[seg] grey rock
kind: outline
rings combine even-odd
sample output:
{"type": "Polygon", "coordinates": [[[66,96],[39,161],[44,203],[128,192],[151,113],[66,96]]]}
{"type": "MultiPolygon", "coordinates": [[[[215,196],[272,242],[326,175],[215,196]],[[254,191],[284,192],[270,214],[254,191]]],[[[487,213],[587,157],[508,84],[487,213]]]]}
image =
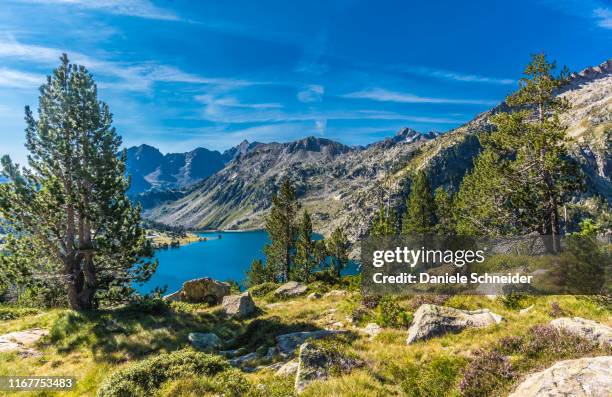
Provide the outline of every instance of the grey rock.
{"type": "Polygon", "coordinates": [[[226,283],[215,280],[211,278],[206,277],[187,281],[183,284],[181,292],[181,300],[189,302],[215,304],[219,304],[224,297],[230,293],[230,285],[226,283]]]}
{"type": "Polygon", "coordinates": [[[324,297],[343,297],[349,294],[348,293],[346,290],[333,290],[324,294],[324,297]]]}
{"type": "Polygon", "coordinates": [[[15,352],[22,356],[41,356],[42,353],[33,348],[40,340],[40,339],[49,334],[48,330],[37,328],[36,328],[0,335],[0,353],[15,352]]]}
{"type": "Polygon", "coordinates": [[[308,331],[285,334],[277,336],[276,339],[277,347],[280,354],[285,357],[292,357],[297,347],[304,343],[307,339],[320,339],[339,334],[346,333],[344,330],[319,330],[308,332],[308,331]]]}
{"type": "Polygon", "coordinates": [[[229,364],[235,367],[240,367],[245,364],[250,362],[258,358],[258,356],[256,352],[253,352],[246,354],[233,359],[229,360],[229,364]]]}
{"type": "Polygon", "coordinates": [[[577,397],[609,397],[612,389],[612,356],[602,356],[598,357],[586,358],[558,362],[548,369],[531,375],[517,387],[517,389],[508,397],[564,397],[568,396],[577,397]]]}
{"type": "Polygon", "coordinates": [[[170,302],[177,301],[181,301],[181,290],[180,290],[173,293],[166,295],[162,298],[165,301],[170,302]]]}
{"type": "Polygon", "coordinates": [[[519,313],[520,314],[522,315],[527,314],[534,308],[534,306],[533,304],[528,307],[520,310],[519,313]]]}
{"type": "Polygon", "coordinates": [[[362,330],[372,339],[378,335],[382,330],[382,329],[378,324],[374,323],[370,323],[366,325],[366,327],[362,330]]]}
{"type": "Polygon", "coordinates": [[[486,309],[471,311],[462,310],[448,307],[429,304],[424,304],[419,307],[415,313],[413,321],[408,333],[407,343],[410,344],[416,341],[428,339],[435,336],[439,336],[451,332],[456,333],[468,328],[480,328],[495,324],[499,324],[504,318],[486,309]]]}
{"type": "Polygon", "coordinates": [[[293,297],[297,296],[302,295],[307,292],[307,286],[304,284],[295,281],[291,281],[284,284],[279,287],[274,291],[274,295],[278,297],[284,298],[293,297]]]}
{"type": "Polygon", "coordinates": [[[310,293],[307,297],[308,300],[316,300],[321,298],[322,296],[321,294],[317,292],[310,293]]]}
{"type": "Polygon", "coordinates": [[[612,345],[612,328],[606,325],[590,320],[578,317],[569,318],[567,317],[563,317],[552,320],[550,324],[551,327],[569,332],[590,340],[602,346],[607,345],[612,345]]]}
{"type": "Polygon", "coordinates": [[[287,377],[295,375],[297,372],[299,364],[297,359],[295,359],[282,364],[277,370],[275,374],[278,376],[283,376],[287,377]]]}
{"type": "Polygon", "coordinates": [[[249,292],[248,291],[244,293],[239,295],[230,295],[223,297],[222,304],[224,310],[226,314],[231,317],[244,318],[249,316],[256,312],[256,306],[249,292]]]}
{"type": "Polygon", "coordinates": [[[217,348],[221,345],[221,340],[216,334],[212,333],[189,333],[188,339],[193,346],[200,350],[207,351],[215,350],[217,348]]]}

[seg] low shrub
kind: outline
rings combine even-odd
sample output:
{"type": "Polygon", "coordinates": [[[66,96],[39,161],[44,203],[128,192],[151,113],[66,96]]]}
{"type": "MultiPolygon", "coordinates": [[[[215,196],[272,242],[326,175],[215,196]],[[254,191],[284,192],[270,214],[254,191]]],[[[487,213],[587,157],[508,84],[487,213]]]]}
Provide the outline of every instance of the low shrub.
{"type": "Polygon", "coordinates": [[[561,317],[565,316],[566,315],[565,311],[561,308],[558,302],[554,301],[553,301],[550,306],[549,316],[554,318],[561,317]]]}
{"type": "Polygon", "coordinates": [[[380,326],[399,328],[405,328],[409,327],[412,321],[412,314],[406,311],[398,302],[397,297],[387,296],[382,298],[378,304],[376,321],[380,326]]]}
{"type": "Polygon", "coordinates": [[[514,310],[518,310],[526,308],[530,299],[528,295],[515,292],[508,293],[510,294],[500,296],[496,299],[507,309],[514,310]]]}
{"type": "Polygon", "coordinates": [[[508,359],[496,350],[486,351],[481,350],[476,352],[475,356],[463,372],[463,376],[459,385],[459,389],[464,397],[482,397],[491,395],[494,390],[498,389],[505,383],[513,379],[516,375],[508,359]]]}
{"type": "Polygon", "coordinates": [[[366,295],[362,296],[361,302],[363,306],[369,309],[375,309],[378,305],[380,301],[383,298],[379,295],[366,295]]]}
{"type": "Polygon", "coordinates": [[[154,356],[117,371],[104,380],[96,396],[101,397],[118,397],[149,396],[154,394],[165,382],[185,378],[190,378],[207,376],[212,377],[230,368],[227,362],[218,356],[187,350],[173,352],[154,356]]]}
{"type": "Polygon", "coordinates": [[[35,315],[40,313],[40,310],[33,308],[20,307],[6,306],[0,306],[0,320],[5,321],[12,320],[31,315],[35,315]]]}
{"type": "Polygon", "coordinates": [[[421,305],[426,304],[442,305],[449,299],[449,295],[437,294],[429,294],[425,295],[418,295],[414,297],[410,300],[408,304],[410,309],[414,310],[418,309],[421,305]]]}
{"type": "Polygon", "coordinates": [[[205,396],[209,395],[229,397],[241,397],[249,395],[249,391],[253,389],[253,384],[244,377],[241,372],[235,369],[228,369],[212,377],[193,377],[183,378],[167,382],[163,385],[157,395],[161,397],[190,396],[205,396]]]}
{"type": "Polygon", "coordinates": [[[258,297],[262,297],[273,291],[278,288],[278,284],[271,282],[264,282],[266,283],[259,284],[249,288],[249,292],[250,292],[252,296],[258,297]]]}

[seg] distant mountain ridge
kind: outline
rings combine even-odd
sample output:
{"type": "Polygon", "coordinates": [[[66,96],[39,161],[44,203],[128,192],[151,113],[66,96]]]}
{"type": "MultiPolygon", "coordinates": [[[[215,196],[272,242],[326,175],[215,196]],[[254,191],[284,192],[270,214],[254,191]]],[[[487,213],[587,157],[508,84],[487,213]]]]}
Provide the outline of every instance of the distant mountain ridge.
{"type": "MultiPolygon", "coordinates": [[[[235,150],[235,157],[220,170],[203,181],[193,185],[182,197],[168,201],[146,211],[145,216],[167,224],[206,229],[245,229],[262,227],[270,204],[270,199],[283,177],[288,176],[295,185],[299,199],[311,213],[317,231],[327,234],[336,227],[343,227],[353,241],[368,233],[372,216],[382,203],[402,212],[410,186],[410,177],[416,170],[425,169],[433,188],[443,186],[456,191],[466,172],[472,168],[474,159],[480,151],[479,134],[494,129],[490,116],[507,108],[502,104],[478,115],[468,123],[442,134],[434,133],[421,133],[409,128],[403,128],[393,137],[363,147],[353,148],[327,139],[310,137],[290,143],[244,144],[242,152],[235,150]]],[[[559,95],[568,99],[574,106],[561,116],[568,128],[568,133],[574,140],[569,150],[587,176],[588,194],[599,194],[612,203],[612,61],[608,60],[602,64],[573,75],[571,81],[559,95]]]]}

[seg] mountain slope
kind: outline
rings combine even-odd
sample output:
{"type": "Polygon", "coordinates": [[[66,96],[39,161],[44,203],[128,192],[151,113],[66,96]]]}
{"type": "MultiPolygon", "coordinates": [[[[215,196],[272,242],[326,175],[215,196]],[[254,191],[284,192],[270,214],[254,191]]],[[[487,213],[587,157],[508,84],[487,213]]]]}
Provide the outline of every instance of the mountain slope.
{"type": "MultiPolygon", "coordinates": [[[[479,115],[464,125],[441,135],[432,133],[422,134],[410,129],[402,129],[396,136],[363,148],[349,148],[336,142],[312,137],[286,144],[256,144],[244,154],[240,154],[224,168],[194,188],[187,196],[154,208],[145,215],[158,221],[195,228],[245,229],[261,227],[270,204],[270,198],[282,177],[289,176],[296,186],[299,198],[312,214],[316,230],[326,234],[338,226],[343,227],[353,241],[367,234],[372,216],[381,203],[402,211],[409,190],[410,176],[415,170],[424,169],[428,174],[433,188],[441,185],[456,190],[466,171],[472,167],[474,157],[481,151],[477,134],[492,130],[491,116],[506,106],[502,104],[479,115]]],[[[573,76],[570,84],[561,92],[574,106],[562,116],[569,128],[568,132],[574,139],[570,149],[587,174],[590,193],[599,193],[612,203],[612,127],[612,60],[593,68],[589,68],[573,76]]]]}

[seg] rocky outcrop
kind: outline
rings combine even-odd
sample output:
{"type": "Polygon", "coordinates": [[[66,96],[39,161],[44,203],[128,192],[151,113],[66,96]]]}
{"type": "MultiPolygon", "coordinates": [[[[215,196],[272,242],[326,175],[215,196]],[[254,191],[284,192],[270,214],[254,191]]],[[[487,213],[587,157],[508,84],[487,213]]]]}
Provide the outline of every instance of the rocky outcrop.
{"type": "Polygon", "coordinates": [[[548,397],[561,396],[584,397],[608,397],[612,388],[612,356],[600,356],[602,357],[585,358],[574,360],[562,361],[543,371],[531,375],[523,382],[517,388],[509,397],[548,397]]]}
{"type": "Polygon", "coordinates": [[[407,343],[410,344],[416,341],[423,340],[442,335],[450,332],[454,333],[459,332],[467,328],[480,328],[495,324],[499,324],[504,318],[486,309],[471,311],[462,310],[448,307],[429,304],[424,304],[419,307],[415,313],[413,321],[408,333],[407,343]]]}
{"type": "Polygon", "coordinates": [[[189,333],[188,338],[190,342],[196,349],[204,351],[211,351],[217,349],[221,344],[221,340],[216,334],[212,333],[189,333]]]}
{"type": "Polygon", "coordinates": [[[277,346],[280,356],[289,357],[293,356],[296,349],[299,346],[309,339],[320,339],[347,332],[340,330],[319,330],[313,331],[296,332],[277,336],[276,341],[277,346]]]}
{"type": "Polygon", "coordinates": [[[280,298],[286,298],[293,297],[305,294],[307,290],[307,285],[299,282],[294,281],[290,281],[282,285],[274,291],[274,295],[280,298]]]}
{"type": "Polygon", "coordinates": [[[227,283],[218,281],[207,277],[186,281],[180,291],[164,296],[164,301],[183,301],[193,303],[204,303],[214,305],[221,303],[223,297],[230,293],[230,285],[227,283]]]}
{"type": "Polygon", "coordinates": [[[382,329],[378,324],[374,323],[370,323],[366,325],[366,326],[363,330],[370,338],[371,339],[375,338],[382,330],[382,329]]]}
{"type": "Polygon", "coordinates": [[[567,317],[563,317],[552,320],[549,325],[554,328],[575,334],[592,341],[602,346],[607,345],[612,345],[612,328],[603,324],[590,320],[578,317],[569,318],[567,317]]]}
{"type": "Polygon", "coordinates": [[[255,303],[252,298],[248,291],[242,294],[238,295],[230,295],[223,297],[222,303],[223,309],[226,314],[231,317],[240,318],[244,318],[249,316],[255,313],[257,309],[255,303]]]}
{"type": "Polygon", "coordinates": [[[48,330],[37,328],[27,330],[9,333],[0,336],[0,353],[4,353],[15,352],[22,356],[39,356],[43,354],[33,347],[38,343],[40,339],[49,334],[48,330]]]}
{"type": "Polygon", "coordinates": [[[281,366],[276,372],[275,374],[278,376],[282,376],[287,377],[292,376],[296,374],[299,366],[298,360],[294,359],[294,360],[289,361],[281,366]]]}
{"type": "Polygon", "coordinates": [[[310,300],[316,300],[321,298],[323,296],[319,293],[317,292],[313,292],[307,296],[307,299],[310,300]]]}

